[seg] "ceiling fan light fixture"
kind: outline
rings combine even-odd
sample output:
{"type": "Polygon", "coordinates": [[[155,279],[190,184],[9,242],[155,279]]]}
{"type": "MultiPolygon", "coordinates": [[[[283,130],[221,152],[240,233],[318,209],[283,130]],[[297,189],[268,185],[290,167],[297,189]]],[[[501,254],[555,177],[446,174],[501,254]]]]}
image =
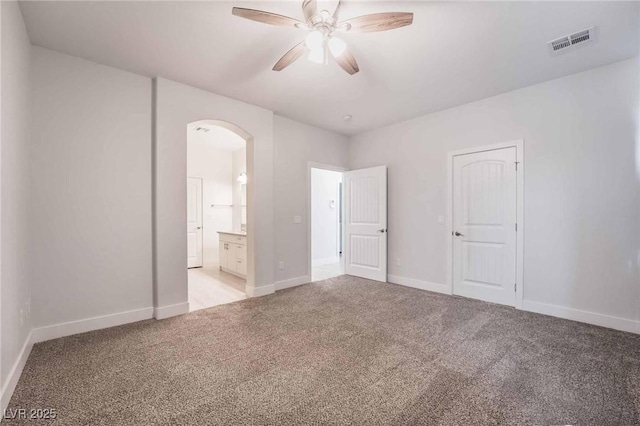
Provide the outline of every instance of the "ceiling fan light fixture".
{"type": "Polygon", "coordinates": [[[305,44],[311,51],[318,50],[322,50],[324,46],[324,34],[318,30],[314,30],[307,35],[305,39],[305,44]]]}
{"type": "Polygon", "coordinates": [[[323,64],[321,65],[327,64],[328,60],[327,59],[326,51],[323,47],[318,49],[311,49],[309,53],[308,58],[310,61],[319,64],[323,64]]]}
{"type": "Polygon", "coordinates": [[[346,43],[341,39],[337,37],[331,37],[331,38],[328,43],[329,47],[330,50],[333,56],[337,58],[338,57],[342,55],[346,49],[346,43]]]}

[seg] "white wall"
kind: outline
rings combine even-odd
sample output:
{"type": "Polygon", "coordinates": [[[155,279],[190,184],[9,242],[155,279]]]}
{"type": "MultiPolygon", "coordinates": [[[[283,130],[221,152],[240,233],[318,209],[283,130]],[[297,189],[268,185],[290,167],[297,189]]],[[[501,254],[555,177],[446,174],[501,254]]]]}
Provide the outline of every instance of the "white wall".
{"type": "Polygon", "coordinates": [[[32,126],[31,175],[30,267],[33,274],[33,297],[34,325],[38,327],[152,307],[151,146],[151,79],[37,47],[32,48],[33,115],[28,123],[32,126]]]}
{"type": "Polygon", "coordinates": [[[232,151],[215,149],[205,138],[193,138],[190,131],[188,135],[187,150],[187,177],[200,177],[203,181],[203,189],[202,193],[203,199],[203,261],[205,266],[209,266],[213,263],[217,263],[219,255],[219,244],[218,231],[228,231],[232,229],[232,207],[225,207],[232,204],[232,151]],[[217,207],[211,207],[214,203],[217,207]]]}
{"type": "Polygon", "coordinates": [[[311,229],[312,237],[311,252],[312,264],[319,265],[339,262],[339,246],[340,240],[339,236],[340,196],[340,184],[342,180],[342,173],[323,169],[311,168],[311,221],[312,225],[311,229]]]}
{"type": "Polygon", "coordinates": [[[236,125],[251,137],[247,144],[247,161],[250,207],[248,213],[248,261],[247,290],[250,295],[259,295],[273,292],[274,274],[273,250],[274,246],[273,225],[273,112],[258,107],[168,80],[159,78],[155,83],[155,154],[154,187],[155,235],[154,266],[155,270],[154,303],[157,308],[156,316],[161,317],[188,312],[186,241],[186,186],[183,181],[186,174],[186,125],[201,120],[221,120],[236,125]]]}
{"type": "Polygon", "coordinates": [[[4,1],[0,3],[1,25],[1,142],[0,185],[2,209],[0,227],[1,266],[0,283],[1,318],[0,343],[0,385],[3,391],[0,411],[5,408],[12,391],[12,386],[10,373],[18,361],[21,351],[27,340],[31,327],[31,320],[28,316],[21,321],[21,310],[26,314],[31,293],[29,278],[30,257],[28,252],[29,212],[29,174],[28,143],[31,121],[30,113],[30,44],[18,4],[13,1],[4,1]]]}
{"type": "Polygon", "coordinates": [[[286,268],[276,271],[276,281],[300,279],[310,279],[309,262],[309,238],[308,234],[309,216],[309,176],[308,163],[312,162],[346,168],[348,164],[349,146],[347,137],[322,129],[304,124],[276,115],[274,119],[274,136],[275,140],[274,167],[275,231],[277,236],[275,250],[276,262],[283,261],[286,268]],[[294,224],[294,216],[301,216],[301,224],[294,224]]]}
{"type": "Polygon", "coordinates": [[[232,179],[233,191],[233,230],[237,232],[241,232],[242,224],[246,223],[246,187],[244,190],[245,195],[243,198],[243,184],[237,180],[239,175],[247,172],[246,161],[246,148],[242,148],[234,151],[232,155],[233,157],[232,179]]]}
{"type": "Polygon", "coordinates": [[[446,242],[450,231],[436,220],[446,214],[446,152],[463,148],[524,139],[525,170],[524,285],[525,309],[562,313],[568,308],[622,319],[589,316],[592,320],[618,324],[618,328],[634,329],[640,316],[640,222],[638,120],[638,61],[634,59],[613,64],[376,130],[353,137],[350,144],[351,169],[384,164],[389,165],[389,274],[438,284],[446,281],[446,242]]]}

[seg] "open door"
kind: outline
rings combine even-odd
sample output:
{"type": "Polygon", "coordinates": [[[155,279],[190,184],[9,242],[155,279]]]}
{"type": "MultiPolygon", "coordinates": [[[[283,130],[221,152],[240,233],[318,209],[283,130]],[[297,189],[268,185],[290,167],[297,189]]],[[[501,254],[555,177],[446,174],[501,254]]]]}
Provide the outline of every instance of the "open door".
{"type": "Polygon", "coordinates": [[[387,281],[387,166],[379,166],[371,168],[345,172],[345,189],[346,233],[345,256],[346,274],[383,282],[387,281]]]}
{"type": "Polygon", "coordinates": [[[187,180],[187,246],[188,268],[203,267],[203,233],[202,226],[203,222],[202,213],[202,179],[189,177],[187,180]]]}

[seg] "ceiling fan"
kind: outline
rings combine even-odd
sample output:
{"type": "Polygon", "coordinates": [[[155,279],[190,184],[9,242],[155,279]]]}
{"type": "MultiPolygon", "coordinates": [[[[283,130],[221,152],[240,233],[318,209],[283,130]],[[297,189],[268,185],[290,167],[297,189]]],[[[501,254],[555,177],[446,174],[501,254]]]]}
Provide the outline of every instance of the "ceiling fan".
{"type": "Polygon", "coordinates": [[[378,13],[358,17],[339,22],[339,14],[341,6],[340,0],[333,14],[325,10],[318,12],[316,0],[304,0],[302,6],[304,22],[293,18],[259,10],[245,8],[233,7],[231,14],[247,19],[278,26],[290,26],[306,30],[309,32],[304,41],[300,42],[286,53],[273,67],[273,71],[280,71],[290,65],[304,54],[307,49],[309,53],[309,60],[322,64],[327,64],[330,53],[341,68],[352,75],[359,71],[358,64],[343,40],[335,36],[335,33],[358,32],[374,32],[390,30],[410,25],[413,21],[413,13],[395,12],[378,13]]]}

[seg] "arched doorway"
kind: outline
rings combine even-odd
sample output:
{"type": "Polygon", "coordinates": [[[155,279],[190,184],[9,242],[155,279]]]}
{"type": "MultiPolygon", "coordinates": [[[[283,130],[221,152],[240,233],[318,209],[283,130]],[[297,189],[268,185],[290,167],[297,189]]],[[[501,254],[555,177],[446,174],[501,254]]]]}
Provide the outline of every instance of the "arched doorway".
{"type": "Polygon", "coordinates": [[[246,299],[246,282],[248,269],[247,198],[247,188],[246,145],[250,136],[237,126],[221,120],[201,120],[187,124],[187,201],[186,205],[188,288],[189,311],[194,311],[246,299]]]}
{"type": "Polygon", "coordinates": [[[160,319],[183,314],[189,312],[187,273],[187,240],[185,236],[187,192],[185,182],[187,159],[187,124],[205,120],[233,131],[247,142],[247,269],[246,292],[250,298],[273,293],[275,269],[273,203],[273,112],[158,77],[154,82],[154,100],[152,145],[153,169],[152,195],[153,227],[152,253],[153,265],[153,295],[154,317],[160,319]]]}

